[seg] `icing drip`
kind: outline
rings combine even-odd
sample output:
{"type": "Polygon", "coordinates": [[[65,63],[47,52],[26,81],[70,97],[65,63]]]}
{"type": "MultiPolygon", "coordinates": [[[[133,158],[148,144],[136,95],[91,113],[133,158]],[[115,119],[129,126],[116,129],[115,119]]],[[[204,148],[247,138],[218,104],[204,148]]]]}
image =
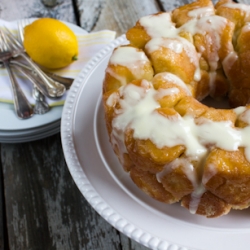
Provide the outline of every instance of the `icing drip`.
{"type": "MultiPolygon", "coordinates": [[[[144,71],[142,70],[143,66],[147,63],[150,63],[149,60],[143,51],[140,51],[133,47],[118,47],[113,53],[110,59],[110,63],[114,65],[120,65],[125,67],[129,69],[134,76],[138,79],[142,78],[144,71]]],[[[120,76],[112,71],[111,69],[108,69],[108,72],[114,77],[123,82],[126,80],[120,76]]]]}
{"type": "Polygon", "coordinates": [[[176,85],[182,88],[186,92],[188,96],[191,96],[191,93],[187,86],[180,78],[175,75],[171,73],[166,73],[166,72],[164,73],[160,73],[155,76],[158,76],[163,77],[161,78],[167,81],[172,82],[176,85]]]}
{"type": "Polygon", "coordinates": [[[171,16],[170,13],[166,12],[167,13],[162,13],[158,15],[153,15],[142,17],[140,20],[140,24],[146,29],[149,36],[154,37],[169,37],[170,32],[171,33],[176,34],[176,30],[175,25],[171,20],[171,16]]]}
{"type": "Polygon", "coordinates": [[[161,183],[161,180],[163,177],[174,169],[180,167],[178,166],[182,166],[182,168],[184,171],[186,175],[194,187],[195,186],[197,185],[197,180],[196,175],[194,171],[194,167],[193,166],[188,159],[184,158],[178,158],[173,161],[165,166],[162,171],[156,174],[157,181],[161,183]]]}
{"type": "MultiPolygon", "coordinates": [[[[250,162],[250,127],[240,128],[235,128],[231,121],[223,121],[217,122],[201,117],[196,119],[188,114],[181,117],[178,113],[169,117],[164,116],[156,111],[160,106],[157,100],[161,97],[179,92],[178,86],[167,89],[163,89],[155,90],[150,82],[143,80],[142,86],[138,86],[131,84],[120,87],[119,91],[120,99],[117,98],[117,93],[113,93],[107,101],[107,105],[114,106],[114,102],[119,102],[119,109],[115,110],[116,117],[112,120],[112,127],[111,140],[119,149],[120,158],[123,159],[123,154],[127,152],[124,142],[124,135],[128,129],[132,129],[134,138],[143,140],[150,139],[158,148],[169,147],[173,147],[179,145],[184,145],[186,149],[185,153],[185,157],[190,160],[195,160],[198,164],[200,169],[198,175],[201,175],[203,162],[211,147],[216,147],[230,151],[236,150],[240,147],[245,147],[245,153],[246,157],[250,162]]],[[[193,184],[195,189],[192,195],[192,200],[190,204],[191,211],[194,212],[198,205],[198,202],[204,191],[200,177],[197,178],[197,171],[192,171],[192,165],[185,163],[185,172],[187,176],[193,184]]],[[[233,109],[237,115],[242,117],[245,121],[250,122],[250,111],[243,107],[233,109]]],[[[165,170],[156,176],[160,182],[165,170]]],[[[180,163],[180,159],[176,160],[172,164],[180,163]]],[[[202,181],[206,181],[212,177],[207,177],[202,181]]]]}
{"type": "MultiPolygon", "coordinates": [[[[166,96],[177,95],[183,90],[190,96],[192,95],[186,84],[193,84],[193,82],[184,83],[179,77],[170,73],[161,73],[157,75],[172,84],[170,88],[155,90],[151,82],[143,80],[141,86],[126,83],[126,77],[121,76],[113,70],[108,67],[107,72],[122,83],[119,92],[112,93],[107,100],[106,104],[115,108],[115,116],[112,121],[111,141],[119,155],[121,162],[123,162],[123,156],[127,151],[124,141],[126,131],[131,130],[135,140],[150,140],[159,148],[185,145],[185,151],[181,156],[165,166],[162,171],[155,174],[159,183],[169,171],[181,166],[183,171],[194,187],[189,206],[191,213],[195,213],[199,205],[200,199],[206,190],[204,186],[216,172],[216,166],[209,164],[209,175],[203,176],[204,161],[212,148],[218,148],[232,152],[240,147],[245,147],[245,157],[250,163],[250,125],[243,128],[235,127],[231,121],[224,121],[216,122],[203,117],[195,118],[190,115],[182,116],[178,114],[165,116],[156,110],[161,107],[158,101],[166,96]],[[195,162],[195,168],[191,162],[195,162]]],[[[177,54],[185,53],[196,69],[192,79],[198,83],[201,79],[201,71],[199,63],[203,65],[209,76],[209,82],[210,94],[214,93],[217,71],[222,65],[226,76],[238,58],[236,51],[227,52],[233,44],[227,44],[223,48],[221,38],[228,24],[228,19],[214,14],[214,9],[210,7],[198,8],[188,12],[190,20],[180,27],[176,28],[171,18],[171,13],[163,13],[143,17],[139,21],[151,38],[145,46],[145,52],[132,47],[121,47],[115,50],[110,59],[110,64],[124,66],[138,79],[143,79],[143,68],[146,63],[151,64],[146,55],[165,48],[171,50],[177,54]],[[219,57],[220,52],[225,55],[219,57]],[[197,34],[203,35],[201,39],[197,34]],[[222,57],[223,61],[219,62],[222,57]]],[[[244,107],[238,107],[233,110],[239,119],[243,122],[250,124],[250,111],[244,107]]],[[[242,4],[226,3],[222,6],[241,10],[246,22],[249,18],[250,7],[242,4]]],[[[250,24],[248,23],[242,28],[242,32],[250,32],[250,24]]]]}
{"type": "MultiPolygon", "coordinates": [[[[236,150],[240,147],[250,147],[250,127],[240,128],[234,128],[231,121],[223,121],[217,122],[204,118],[200,118],[195,120],[192,116],[186,115],[182,117],[178,114],[172,119],[167,118],[156,111],[160,106],[157,100],[161,95],[171,94],[177,91],[175,88],[168,90],[161,90],[160,94],[155,89],[151,87],[147,89],[130,84],[129,84],[120,88],[120,97],[119,102],[121,109],[116,111],[117,115],[113,120],[113,131],[120,130],[125,132],[128,127],[134,131],[134,137],[138,139],[150,139],[159,149],[165,146],[172,147],[181,144],[186,146],[186,155],[192,157],[201,155],[207,150],[206,145],[213,145],[225,150],[236,150]],[[147,123],[147,127],[143,125],[147,123]],[[168,130],[165,129],[167,126],[168,130]]],[[[240,108],[234,110],[239,114],[245,109],[238,109],[240,108]]],[[[249,121],[249,112],[247,112],[246,116],[249,121]]],[[[109,105],[109,100],[106,104],[109,105]]]]}
{"type": "Polygon", "coordinates": [[[223,4],[223,6],[229,8],[233,9],[237,9],[245,13],[246,15],[245,19],[246,18],[249,17],[250,9],[249,5],[237,3],[238,4],[234,3],[227,3],[223,4]]]}
{"type": "Polygon", "coordinates": [[[191,196],[191,200],[189,204],[189,209],[190,213],[195,214],[198,208],[200,201],[200,200],[202,196],[206,190],[204,186],[201,184],[197,187],[196,188],[194,192],[192,192],[191,196]]]}
{"type": "Polygon", "coordinates": [[[205,184],[209,181],[211,177],[212,177],[217,173],[216,166],[212,165],[214,164],[209,164],[208,167],[210,171],[207,172],[211,174],[208,176],[203,176],[202,179],[202,183],[205,184]]]}
{"type": "Polygon", "coordinates": [[[197,18],[197,19],[202,17],[205,16],[209,16],[213,14],[214,14],[214,9],[210,7],[204,7],[202,8],[198,8],[188,12],[188,16],[193,18],[197,18]]]}
{"type": "Polygon", "coordinates": [[[209,8],[202,9],[196,9],[189,12],[189,17],[195,17],[177,29],[172,22],[169,13],[163,13],[165,14],[147,16],[140,19],[140,23],[145,29],[152,39],[145,46],[146,50],[151,51],[157,50],[161,47],[166,47],[171,49],[177,53],[181,53],[183,49],[188,53],[190,60],[195,66],[197,68],[194,75],[194,80],[199,82],[200,78],[200,70],[197,56],[200,52],[201,55],[207,49],[202,46],[198,46],[196,49],[192,43],[179,35],[183,33],[190,33],[193,37],[196,34],[200,34],[204,36],[208,44],[213,44],[213,48],[207,56],[208,62],[210,67],[210,71],[214,71],[218,68],[218,64],[219,58],[218,53],[221,47],[221,41],[220,37],[222,32],[227,24],[227,19],[223,17],[215,15],[211,16],[213,9],[209,8]],[[162,38],[170,38],[167,41],[162,38]],[[196,52],[197,49],[199,53],[196,52]]]}

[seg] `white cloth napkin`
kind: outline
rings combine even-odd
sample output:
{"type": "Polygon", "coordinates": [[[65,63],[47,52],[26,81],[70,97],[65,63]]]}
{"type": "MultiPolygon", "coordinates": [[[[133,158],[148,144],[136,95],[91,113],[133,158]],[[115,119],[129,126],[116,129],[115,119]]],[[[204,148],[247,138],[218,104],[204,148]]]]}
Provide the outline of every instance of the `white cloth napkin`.
{"type": "MultiPolygon", "coordinates": [[[[73,30],[77,37],[79,46],[79,51],[78,60],[74,62],[68,66],[62,69],[52,71],[55,73],[67,77],[75,78],[84,67],[89,60],[99,51],[106,45],[110,43],[114,39],[116,34],[114,31],[107,30],[97,31],[99,32],[88,33],[84,30],[74,25],[69,24],[69,27],[73,30]]],[[[6,69],[0,67],[0,102],[13,103],[11,84],[6,69]]],[[[23,76],[19,74],[17,77],[18,82],[28,100],[29,100],[32,105],[35,102],[32,96],[32,90],[33,86],[31,82],[23,76]]],[[[17,22],[8,22],[0,19],[0,27],[4,26],[10,29],[13,33],[17,33],[17,22]]],[[[63,105],[68,91],[59,99],[54,99],[46,98],[50,106],[63,105]]]]}

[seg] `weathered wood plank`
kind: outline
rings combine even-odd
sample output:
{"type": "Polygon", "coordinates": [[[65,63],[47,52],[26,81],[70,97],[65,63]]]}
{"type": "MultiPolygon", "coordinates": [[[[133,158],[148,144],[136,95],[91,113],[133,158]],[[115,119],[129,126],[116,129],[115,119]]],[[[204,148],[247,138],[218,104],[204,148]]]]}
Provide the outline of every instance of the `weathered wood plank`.
{"type": "Polygon", "coordinates": [[[59,19],[73,23],[76,23],[76,21],[74,13],[74,9],[72,5],[72,0],[60,0],[58,5],[51,7],[46,6],[39,0],[24,0],[20,1],[14,0],[16,1],[0,0],[0,18],[9,21],[25,18],[40,17],[51,17],[59,19]]]}
{"type": "Polygon", "coordinates": [[[250,0],[236,0],[236,2],[250,5],[250,0]]]}
{"type": "Polygon", "coordinates": [[[2,144],[2,158],[5,181],[4,179],[8,224],[9,244],[11,249],[58,249],[62,250],[71,249],[105,249],[110,250],[115,249],[119,249],[120,242],[119,235],[116,230],[103,219],[90,207],[77,188],[69,172],[65,162],[60,140],[60,134],[41,140],[30,143],[16,144],[2,144]]]}
{"type": "MultiPolygon", "coordinates": [[[[5,224],[4,226],[5,221],[4,206],[4,198],[3,191],[4,193],[3,186],[3,179],[2,168],[1,157],[1,153],[0,156],[0,248],[1,250],[5,249],[6,245],[5,238],[5,234],[4,229],[5,231],[5,224]]],[[[1,151],[1,144],[0,146],[0,153],[1,151]]]]}
{"type": "Polygon", "coordinates": [[[95,31],[104,29],[108,29],[115,30],[118,36],[125,33],[129,28],[133,26],[140,17],[150,14],[155,13],[160,11],[160,8],[156,1],[150,0],[129,0],[125,1],[123,0],[95,0],[91,1],[85,0],[77,0],[77,4],[79,11],[80,21],[81,27],[89,31],[95,31]]]}

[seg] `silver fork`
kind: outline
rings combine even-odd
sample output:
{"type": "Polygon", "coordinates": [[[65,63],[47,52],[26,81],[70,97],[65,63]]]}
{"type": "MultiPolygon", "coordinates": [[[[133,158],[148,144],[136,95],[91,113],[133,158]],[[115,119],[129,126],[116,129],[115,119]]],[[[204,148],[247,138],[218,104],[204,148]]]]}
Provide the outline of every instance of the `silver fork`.
{"type": "MultiPolygon", "coordinates": [[[[13,68],[14,67],[29,79],[32,84],[33,82],[33,86],[32,95],[35,101],[34,112],[36,114],[43,114],[47,113],[50,109],[50,108],[46,100],[44,95],[41,93],[40,89],[38,89],[36,85],[37,85],[40,80],[40,79],[34,77],[34,75],[30,74],[30,71],[25,68],[26,66],[16,61],[12,60],[11,59],[10,64],[13,68]]],[[[40,87],[43,85],[39,85],[40,87]]]]}
{"type": "MultiPolygon", "coordinates": [[[[35,101],[34,112],[34,113],[39,114],[43,114],[47,113],[50,109],[45,97],[41,92],[36,86],[34,83],[33,86],[32,95],[35,101]]],[[[19,39],[22,45],[23,45],[24,37],[24,27],[29,24],[29,21],[26,19],[23,20],[18,22],[18,31],[19,39]]],[[[30,80],[32,80],[31,78],[30,80]]]]}
{"type": "Polygon", "coordinates": [[[13,34],[5,27],[2,31],[3,35],[5,36],[11,51],[13,52],[13,57],[18,57],[18,56],[22,57],[37,74],[37,75],[43,82],[46,87],[47,92],[46,93],[48,96],[53,98],[60,97],[65,93],[66,89],[64,85],[50,78],[32,61],[26,54],[23,47],[21,42],[19,42],[13,34]]]}
{"type": "MultiPolygon", "coordinates": [[[[33,109],[31,105],[28,101],[26,97],[19,86],[15,77],[15,76],[12,71],[9,64],[9,60],[7,59],[2,61],[4,66],[7,70],[10,79],[13,92],[13,94],[14,108],[16,113],[19,118],[24,119],[30,118],[33,114],[33,109]]],[[[3,51],[7,51],[8,49],[6,42],[2,33],[0,29],[0,50],[3,51]]]]}

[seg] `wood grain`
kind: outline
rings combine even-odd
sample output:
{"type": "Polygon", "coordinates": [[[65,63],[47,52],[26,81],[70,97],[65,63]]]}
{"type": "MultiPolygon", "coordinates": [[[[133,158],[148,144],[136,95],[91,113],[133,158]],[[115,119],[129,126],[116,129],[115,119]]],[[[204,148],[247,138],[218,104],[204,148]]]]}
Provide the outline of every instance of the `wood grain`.
{"type": "MultiPolygon", "coordinates": [[[[0,249],[5,249],[6,245],[5,239],[6,241],[5,232],[5,224],[4,226],[5,220],[5,213],[4,205],[5,207],[4,200],[4,196],[3,192],[4,192],[3,186],[4,188],[3,179],[2,168],[1,153],[0,156],[0,249]]],[[[1,151],[1,143],[0,145],[0,153],[1,151]]]]}
{"type": "Polygon", "coordinates": [[[250,5],[250,0],[236,0],[236,2],[250,5]]]}
{"type": "Polygon", "coordinates": [[[125,33],[129,28],[133,26],[138,19],[143,16],[150,14],[155,13],[161,10],[159,6],[156,1],[150,0],[126,0],[128,1],[120,0],[93,0],[90,5],[88,0],[77,0],[77,5],[80,12],[80,23],[83,28],[89,31],[91,30],[95,31],[105,29],[115,30],[118,36],[125,33]]]}
{"type": "Polygon", "coordinates": [[[33,142],[14,145],[12,144],[2,144],[2,150],[3,156],[2,160],[4,168],[3,167],[6,200],[9,241],[10,249],[101,249],[119,249],[120,242],[119,233],[103,219],[91,208],[77,188],[69,172],[65,162],[60,141],[60,134],[45,139],[33,142]]]}
{"type": "Polygon", "coordinates": [[[41,17],[51,17],[59,19],[73,23],[76,23],[76,19],[75,17],[73,5],[71,0],[61,0],[59,4],[53,7],[48,7],[43,4],[40,0],[21,0],[23,1],[14,0],[10,1],[6,0],[0,0],[0,18],[8,21],[20,19],[24,18],[41,17]]]}

